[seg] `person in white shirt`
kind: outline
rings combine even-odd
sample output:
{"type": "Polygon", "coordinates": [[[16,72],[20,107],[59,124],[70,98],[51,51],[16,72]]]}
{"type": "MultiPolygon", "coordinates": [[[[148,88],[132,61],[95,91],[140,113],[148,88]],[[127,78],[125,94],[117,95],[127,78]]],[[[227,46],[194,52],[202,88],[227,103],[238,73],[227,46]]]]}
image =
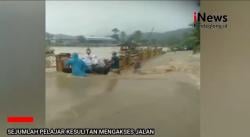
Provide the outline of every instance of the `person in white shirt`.
{"type": "Polygon", "coordinates": [[[104,61],[104,59],[99,59],[96,55],[92,54],[91,55],[91,51],[90,48],[87,48],[86,50],[86,54],[82,59],[88,67],[90,69],[86,72],[91,73],[106,74],[109,72],[109,67],[107,66],[106,65],[104,61]]]}
{"type": "Polygon", "coordinates": [[[88,48],[86,50],[86,55],[83,57],[91,63],[91,65],[98,63],[96,61],[97,57],[93,54],[92,55],[91,50],[92,49],[88,48]]]}

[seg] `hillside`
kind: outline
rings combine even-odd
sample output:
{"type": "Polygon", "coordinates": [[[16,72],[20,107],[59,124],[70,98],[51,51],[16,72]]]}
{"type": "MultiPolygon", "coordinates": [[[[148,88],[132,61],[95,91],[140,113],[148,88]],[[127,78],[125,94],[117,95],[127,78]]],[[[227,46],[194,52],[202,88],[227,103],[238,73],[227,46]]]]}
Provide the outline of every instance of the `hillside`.
{"type": "Polygon", "coordinates": [[[166,40],[166,41],[174,38],[177,39],[181,40],[182,39],[188,34],[191,33],[192,29],[193,28],[186,28],[184,29],[180,29],[172,31],[170,31],[162,33],[156,32],[151,32],[153,33],[149,32],[143,33],[143,39],[147,39],[150,40],[154,39],[159,41],[166,40]]]}
{"type": "MultiPolygon", "coordinates": [[[[185,37],[186,36],[192,32],[192,28],[185,28],[183,29],[179,29],[177,30],[160,33],[161,32],[142,32],[141,37],[142,40],[145,41],[149,41],[154,42],[160,44],[164,45],[162,46],[170,45],[174,45],[180,43],[185,37]]],[[[50,39],[51,40],[59,40],[63,41],[68,40],[77,40],[77,37],[80,37],[78,36],[74,36],[62,34],[56,34],[46,33],[46,40],[50,39]]],[[[128,37],[132,35],[131,33],[128,37]]],[[[82,36],[86,38],[88,37],[84,36],[82,36]]],[[[108,38],[107,36],[106,38],[108,38]]]]}

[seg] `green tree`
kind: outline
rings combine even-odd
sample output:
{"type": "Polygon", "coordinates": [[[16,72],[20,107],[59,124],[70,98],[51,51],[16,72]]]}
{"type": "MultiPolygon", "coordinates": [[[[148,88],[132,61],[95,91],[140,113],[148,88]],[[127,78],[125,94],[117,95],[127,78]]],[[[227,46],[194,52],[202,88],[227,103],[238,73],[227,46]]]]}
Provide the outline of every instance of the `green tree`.
{"type": "Polygon", "coordinates": [[[136,30],[138,31],[135,31],[132,37],[133,41],[137,42],[135,43],[140,43],[142,39],[142,32],[140,30],[136,30]]]}
{"type": "Polygon", "coordinates": [[[121,31],[117,28],[113,28],[115,29],[112,29],[113,34],[110,36],[118,41],[119,41],[119,36],[118,32],[121,31]]]}
{"type": "Polygon", "coordinates": [[[120,31],[118,28],[113,28],[112,31],[115,35],[116,34],[120,31]]]}
{"type": "Polygon", "coordinates": [[[194,54],[200,51],[200,29],[199,24],[196,24],[196,26],[194,26],[194,28],[191,34],[187,36],[183,43],[182,42],[182,46],[185,46],[187,49],[192,50],[193,50],[193,52],[194,54]]]}

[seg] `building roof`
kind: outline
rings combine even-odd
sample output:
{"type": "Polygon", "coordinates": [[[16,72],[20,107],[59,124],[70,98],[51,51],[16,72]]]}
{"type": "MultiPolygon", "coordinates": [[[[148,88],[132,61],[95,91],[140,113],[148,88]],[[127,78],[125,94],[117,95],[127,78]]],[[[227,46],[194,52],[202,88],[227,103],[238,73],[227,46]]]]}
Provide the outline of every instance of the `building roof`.
{"type": "Polygon", "coordinates": [[[108,41],[116,41],[116,40],[110,37],[86,37],[86,40],[95,40],[108,41]]]}

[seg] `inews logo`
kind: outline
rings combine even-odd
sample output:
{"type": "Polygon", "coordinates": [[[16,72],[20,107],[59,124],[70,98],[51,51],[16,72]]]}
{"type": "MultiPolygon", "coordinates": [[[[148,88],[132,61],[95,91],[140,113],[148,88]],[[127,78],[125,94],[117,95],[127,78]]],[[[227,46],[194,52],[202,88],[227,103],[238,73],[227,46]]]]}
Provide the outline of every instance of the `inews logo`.
{"type": "Polygon", "coordinates": [[[200,28],[205,28],[212,29],[216,28],[221,29],[227,28],[228,26],[227,21],[228,23],[228,15],[211,15],[204,12],[202,13],[194,11],[193,16],[194,27],[196,27],[198,24],[200,28]]]}

